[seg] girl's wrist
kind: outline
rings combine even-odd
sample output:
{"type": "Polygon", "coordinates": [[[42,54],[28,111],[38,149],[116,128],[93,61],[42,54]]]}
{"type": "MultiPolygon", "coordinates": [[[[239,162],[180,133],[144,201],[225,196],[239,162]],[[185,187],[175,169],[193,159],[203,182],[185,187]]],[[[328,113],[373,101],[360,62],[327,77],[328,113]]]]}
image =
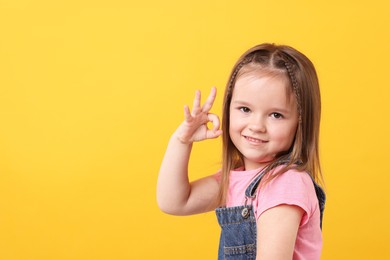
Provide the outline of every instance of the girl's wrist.
{"type": "Polygon", "coordinates": [[[186,145],[192,145],[193,142],[188,140],[185,138],[183,138],[183,136],[176,132],[175,132],[172,137],[172,139],[176,140],[177,141],[181,144],[186,145]]]}

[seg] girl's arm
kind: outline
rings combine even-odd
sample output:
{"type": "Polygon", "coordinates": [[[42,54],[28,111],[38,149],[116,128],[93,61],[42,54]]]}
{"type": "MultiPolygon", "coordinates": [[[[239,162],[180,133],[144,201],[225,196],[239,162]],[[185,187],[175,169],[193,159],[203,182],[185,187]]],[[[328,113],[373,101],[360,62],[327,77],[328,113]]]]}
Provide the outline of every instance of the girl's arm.
{"type": "Polygon", "coordinates": [[[219,130],[219,120],[217,116],[213,114],[209,114],[216,96],[216,89],[212,88],[211,92],[203,106],[200,105],[201,101],[201,96],[200,91],[196,91],[192,113],[186,105],[184,109],[185,119],[172,136],[169,142],[159,173],[157,188],[157,198],[158,204],[161,210],[167,213],[177,215],[189,215],[209,211],[216,207],[216,199],[219,189],[219,185],[216,179],[211,176],[190,183],[188,176],[188,165],[193,142],[208,139],[215,138],[221,135],[221,130],[219,130]],[[213,129],[207,129],[207,123],[212,121],[213,129]]]}
{"type": "Polygon", "coordinates": [[[258,232],[257,239],[257,259],[264,260],[292,260],[298,230],[304,211],[303,209],[297,206],[285,205],[280,205],[263,212],[258,220],[257,225],[258,232]]]}

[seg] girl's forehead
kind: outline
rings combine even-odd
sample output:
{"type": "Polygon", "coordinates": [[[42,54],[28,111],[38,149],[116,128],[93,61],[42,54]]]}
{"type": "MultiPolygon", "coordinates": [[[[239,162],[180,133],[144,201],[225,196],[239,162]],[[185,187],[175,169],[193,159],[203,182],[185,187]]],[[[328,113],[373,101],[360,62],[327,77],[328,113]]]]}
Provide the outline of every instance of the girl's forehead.
{"type": "Polygon", "coordinates": [[[243,67],[239,72],[237,75],[236,82],[242,78],[251,78],[255,79],[266,78],[285,81],[289,82],[289,78],[287,72],[282,70],[276,69],[255,68],[249,67],[243,67]]]}
{"type": "Polygon", "coordinates": [[[237,76],[234,86],[233,93],[235,92],[234,90],[237,86],[241,85],[245,85],[249,83],[258,82],[265,82],[270,85],[281,85],[285,87],[286,93],[288,96],[292,93],[292,89],[290,81],[287,75],[279,72],[257,71],[251,71],[246,73],[242,73],[241,75],[237,76]]]}
{"type": "Polygon", "coordinates": [[[295,96],[292,91],[291,85],[287,76],[282,74],[267,74],[249,73],[240,75],[237,79],[233,91],[232,100],[238,100],[247,99],[252,100],[272,98],[273,102],[280,103],[280,102],[289,106],[294,104],[295,96]]]}

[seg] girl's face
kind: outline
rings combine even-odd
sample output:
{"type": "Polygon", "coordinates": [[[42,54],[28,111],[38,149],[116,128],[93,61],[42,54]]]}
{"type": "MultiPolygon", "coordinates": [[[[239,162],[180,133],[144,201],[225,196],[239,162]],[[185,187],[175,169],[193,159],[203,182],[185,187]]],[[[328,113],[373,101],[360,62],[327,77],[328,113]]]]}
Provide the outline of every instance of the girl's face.
{"type": "Polygon", "coordinates": [[[287,92],[288,80],[282,77],[260,76],[253,73],[248,73],[237,79],[233,92],[230,107],[230,122],[229,131],[230,137],[233,143],[243,156],[245,169],[247,170],[256,169],[272,161],[278,153],[286,151],[290,148],[294,139],[298,123],[298,114],[296,101],[294,95],[287,92]]]}

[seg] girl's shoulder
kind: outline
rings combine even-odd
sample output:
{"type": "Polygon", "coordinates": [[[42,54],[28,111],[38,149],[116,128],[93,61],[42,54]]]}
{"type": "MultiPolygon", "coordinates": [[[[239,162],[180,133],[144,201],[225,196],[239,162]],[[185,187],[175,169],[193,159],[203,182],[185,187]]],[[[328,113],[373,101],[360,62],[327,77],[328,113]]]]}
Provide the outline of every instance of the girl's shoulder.
{"type": "Polygon", "coordinates": [[[293,168],[289,169],[288,169],[283,173],[278,176],[279,179],[279,177],[286,180],[300,180],[311,183],[312,181],[312,179],[309,173],[305,171],[301,171],[293,168]]]}
{"type": "Polygon", "coordinates": [[[286,169],[282,168],[286,166],[279,166],[270,172],[271,175],[276,174],[278,175],[274,177],[273,176],[272,181],[279,182],[297,182],[312,183],[312,178],[309,173],[305,171],[301,171],[294,168],[286,169]],[[278,173],[281,172],[283,173],[278,173]]]}
{"type": "Polygon", "coordinates": [[[290,169],[285,172],[280,174],[259,189],[257,190],[258,206],[257,216],[259,216],[266,210],[276,206],[284,204],[297,206],[301,208],[306,212],[306,216],[311,216],[316,210],[318,206],[318,202],[314,185],[312,179],[308,173],[303,171],[299,171],[295,169],[290,169]]]}
{"type": "Polygon", "coordinates": [[[305,197],[309,195],[315,195],[315,189],[312,178],[307,172],[294,169],[289,169],[282,173],[279,174],[266,184],[262,188],[260,193],[280,194],[284,194],[290,196],[292,195],[305,197]]]}

